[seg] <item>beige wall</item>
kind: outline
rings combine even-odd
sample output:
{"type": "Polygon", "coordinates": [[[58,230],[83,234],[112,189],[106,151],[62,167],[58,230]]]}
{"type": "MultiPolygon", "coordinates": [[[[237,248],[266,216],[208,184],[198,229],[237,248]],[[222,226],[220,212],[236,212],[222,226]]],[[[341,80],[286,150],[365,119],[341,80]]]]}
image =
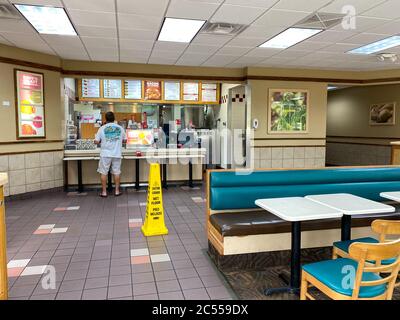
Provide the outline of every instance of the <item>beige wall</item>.
{"type": "Polygon", "coordinates": [[[250,80],[249,83],[251,91],[251,119],[257,118],[259,122],[258,128],[254,134],[254,139],[265,139],[263,140],[255,140],[254,145],[257,146],[302,145],[324,145],[326,133],[326,119],[327,97],[327,83],[298,82],[276,81],[268,81],[250,80]],[[309,105],[308,132],[299,134],[268,134],[268,93],[269,89],[303,89],[309,91],[309,105]],[[277,141],[267,139],[278,139],[282,139],[277,141]],[[322,140],[313,140],[317,138],[322,140]]]}
{"type": "Polygon", "coordinates": [[[400,138],[400,121],[396,121],[396,125],[392,126],[369,126],[369,111],[371,105],[376,103],[395,102],[397,103],[396,111],[399,111],[400,97],[400,84],[395,84],[391,85],[353,87],[329,92],[328,100],[327,135],[332,136],[374,137],[380,137],[384,138],[391,137],[396,137],[400,138]]]}

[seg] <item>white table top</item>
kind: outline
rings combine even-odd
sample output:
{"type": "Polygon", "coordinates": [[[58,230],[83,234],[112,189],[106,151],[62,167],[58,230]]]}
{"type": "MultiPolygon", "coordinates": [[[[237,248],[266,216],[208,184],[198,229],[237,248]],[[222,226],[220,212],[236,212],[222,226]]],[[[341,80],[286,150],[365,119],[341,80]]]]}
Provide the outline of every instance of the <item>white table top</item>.
{"type": "Polygon", "coordinates": [[[340,194],[312,195],[306,196],[305,198],[341,211],[345,215],[358,215],[374,213],[383,213],[394,212],[395,208],[391,206],[381,203],[360,197],[350,194],[342,193],[340,194]]]}
{"type": "Polygon", "coordinates": [[[343,214],[337,210],[329,207],[301,197],[290,197],[286,198],[260,199],[254,201],[256,205],[270,212],[284,220],[293,222],[300,221],[318,220],[321,219],[337,218],[342,217],[343,214]]]}
{"type": "Polygon", "coordinates": [[[384,198],[398,202],[400,202],[400,191],[395,191],[397,192],[384,192],[380,193],[380,196],[384,198]]]}

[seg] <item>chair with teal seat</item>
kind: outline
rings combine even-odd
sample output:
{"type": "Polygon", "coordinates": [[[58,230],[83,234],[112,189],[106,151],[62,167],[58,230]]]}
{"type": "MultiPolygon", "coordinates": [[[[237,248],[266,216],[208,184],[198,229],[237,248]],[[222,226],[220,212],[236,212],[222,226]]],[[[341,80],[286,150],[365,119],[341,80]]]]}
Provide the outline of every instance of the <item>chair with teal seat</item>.
{"type": "MultiPolygon", "coordinates": [[[[387,237],[400,236],[400,221],[396,220],[383,220],[379,219],[374,221],[371,225],[372,230],[379,235],[379,240],[369,237],[355,239],[347,241],[339,241],[333,243],[333,259],[340,257],[349,258],[349,248],[351,244],[356,242],[367,243],[382,243],[390,241],[387,237]]],[[[389,258],[389,259],[381,261],[381,265],[389,265],[395,262],[395,258],[389,258]]],[[[399,283],[395,286],[400,286],[400,281],[399,283]]]]}
{"type": "Polygon", "coordinates": [[[391,300],[393,293],[400,266],[400,239],[392,242],[382,243],[364,243],[356,242],[351,244],[349,248],[349,258],[342,258],[322,261],[305,265],[302,268],[302,276],[300,300],[310,299],[315,301],[315,297],[309,293],[309,288],[314,287],[329,297],[334,300],[391,300]],[[380,264],[382,260],[386,260],[396,258],[392,264],[384,265],[380,264]],[[376,261],[374,265],[367,261],[376,261]]]}

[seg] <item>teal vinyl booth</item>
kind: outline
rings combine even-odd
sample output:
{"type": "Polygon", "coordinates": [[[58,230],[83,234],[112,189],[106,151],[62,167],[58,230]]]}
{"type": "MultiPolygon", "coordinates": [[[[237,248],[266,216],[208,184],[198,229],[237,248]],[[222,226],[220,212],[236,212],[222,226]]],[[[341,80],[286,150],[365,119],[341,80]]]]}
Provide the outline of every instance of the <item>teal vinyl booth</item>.
{"type": "MultiPolygon", "coordinates": [[[[386,201],[378,195],[386,191],[400,191],[400,167],[394,166],[380,167],[337,167],[318,169],[292,170],[257,170],[250,173],[245,171],[219,170],[208,171],[207,180],[207,206],[208,234],[209,240],[220,254],[225,254],[224,241],[226,237],[243,237],[252,235],[269,234],[289,232],[289,224],[275,216],[258,208],[255,204],[255,199],[268,198],[303,196],[314,194],[349,193],[376,201],[386,201]]],[[[353,227],[369,226],[376,217],[394,219],[399,219],[399,212],[389,214],[369,215],[356,217],[353,222],[353,227]]],[[[303,224],[303,231],[315,230],[334,229],[339,227],[339,220],[309,222],[303,224]]],[[[245,247],[242,253],[246,252],[245,247]]]]}

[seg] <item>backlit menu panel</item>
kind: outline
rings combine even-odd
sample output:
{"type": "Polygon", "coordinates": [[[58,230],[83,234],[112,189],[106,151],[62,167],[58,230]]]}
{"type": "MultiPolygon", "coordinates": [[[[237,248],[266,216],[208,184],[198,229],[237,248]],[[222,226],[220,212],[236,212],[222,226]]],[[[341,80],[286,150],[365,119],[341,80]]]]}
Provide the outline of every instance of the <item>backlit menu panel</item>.
{"type": "Polygon", "coordinates": [[[183,100],[188,101],[198,101],[199,99],[199,84],[195,82],[194,83],[190,83],[187,82],[183,83],[183,100]]]}
{"type": "Polygon", "coordinates": [[[140,100],[142,97],[142,81],[140,80],[126,80],[124,81],[125,95],[125,99],[131,99],[140,100]]]}
{"type": "Polygon", "coordinates": [[[103,95],[105,99],[120,99],[122,96],[122,81],[120,80],[110,79],[106,79],[104,80],[103,81],[103,95]]]}
{"type": "Polygon", "coordinates": [[[161,100],[162,97],[161,92],[161,81],[144,81],[144,99],[147,100],[161,100]]]}
{"type": "Polygon", "coordinates": [[[216,102],[217,100],[217,84],[213,83],[202,83],[201,87],[202,93],[202,101],[211,102],[216,102]]]}
{"type": "Polygon", "coordinates": [[[44,104],[43,74],[28,72],[20,70],[16,70],[16,82],[17,104],[18,138],[41,138],[45,137],[45,127],[44,104]]]}
{"type": "Polygon", "coordinates": [[[171,101],[179,101],[180,99],[180,82],[176,82],[166,81],[164,83],[164,100],[171,101]]]}
{"type": "Polygon", "coordinates": [[[100,98],[100,80],[98,79],[82,79],[82,97],[85,98],[100,98]]]}

